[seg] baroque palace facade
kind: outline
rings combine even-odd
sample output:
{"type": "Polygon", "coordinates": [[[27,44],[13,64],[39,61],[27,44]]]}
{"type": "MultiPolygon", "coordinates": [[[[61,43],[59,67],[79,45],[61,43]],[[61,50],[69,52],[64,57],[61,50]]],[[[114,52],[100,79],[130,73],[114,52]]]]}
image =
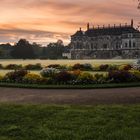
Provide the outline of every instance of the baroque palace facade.
{"type": "Polygon", "coordinates": [[[134,28],[133,24],[133,20],[131,20],[131,24],[130,25],[124,24],[126,25],[122,25],[116,26],[117,25],[112,26],[108,25],[108,27],[102,26],[104,27],[99,27],[99,26],[96,28],[92,27],[91,29],[89,24],[87,24],[87,29],[86,31],[82,31],[81,27],[80,30],[75,33],[75,34],[71,36],[71,41],[70,45],[71,47],[70,54],[72,59],[104,59],[119,58],[130,59],[135,58],[139,58],[140,56],[140,32],[139,30],[134,28]]]}

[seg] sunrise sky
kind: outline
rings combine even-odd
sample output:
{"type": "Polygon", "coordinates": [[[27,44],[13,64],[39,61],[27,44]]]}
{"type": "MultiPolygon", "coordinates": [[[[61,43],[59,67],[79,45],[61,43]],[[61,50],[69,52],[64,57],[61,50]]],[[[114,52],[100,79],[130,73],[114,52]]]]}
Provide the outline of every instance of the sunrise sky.
{"type": "Polygon", "coordinates": [[[21,38],[25,38],[32,42],[37,42],[41,44],[45,44],[56,41],[58,39],[63,39],[64,43],[68,43],[70,40],[70,35],[72,34],[81,27],[85,30],[87,22],[90,22],[91,24],[98,25],[118,24],[121,23],[125,24],[127,22],[129,23],[132,18],[133,18],[135,22],[135,27],[140,19],[140,13],[137,9],[137,0],[22,0],[0,0],[0,42],[3,43],[8,42],[12,43],[16,41],[21,38]]]}

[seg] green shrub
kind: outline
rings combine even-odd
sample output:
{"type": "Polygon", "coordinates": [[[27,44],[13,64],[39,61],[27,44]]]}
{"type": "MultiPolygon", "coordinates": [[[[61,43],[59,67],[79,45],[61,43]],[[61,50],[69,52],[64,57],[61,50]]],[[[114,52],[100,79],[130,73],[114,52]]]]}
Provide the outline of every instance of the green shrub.
{"type": "Polygon", "coordinates": [[[25,70],[15,70],[14,72],[10,72],[5,75],[3,79],[4,81],[9,82],[22,82],[23,78],[28,72],[25,70]]]}
{"type": "Polygon", "coordinates": [[[78,63],[72,66],[72,70],[76,70],[89,71],[93,70],[93,69],[92,65],[87,63],[85,64],[80,64],[78,63]]]}
{"type": "Polygon", "coordinates": [[[29,64],[23,67],[27,70],[41,70],[42,68],[41,64],[39,63],[35,64],[29,64]]]}
{"type": "Polygon", "coordinates": [[[29,74],[27,74],[23,77],[23,81],[24,83],[35,84],[45,84],[49,81],[45,78],[44,78],[37,74],[27,73],[29,74]]]}
{"type": "Polygon", "coordinates": [[[132,69],[132,66],[128,64],[126,65],[121,65],[119,68],[119,70],[123,70],[128,71],[132,69]]]}
{"type": "Polygon", "coordinates": [[[109,67],[109,65],[108,64],[104,64],[103,66],[103,64],[99,66],[100,71],[107,71],[109,67]]]}
{"type": "Polygon", "coordinates": [[[65,71],[61,71],[63,72],[58,72],[60,73],[56,74],[55,79],[57,83],[62,83],[66,84],[71,81],[75,79],[74,75],[75,76],[73,73],[72,73],[65,71]]]}
{"type": "Polygon", "coordinates": [[[95,82],[94,79],[93,75],[89,73],[81,73],[78,78],[77,81],[77,83],[82,84],[91,84],[95,82]]]}
{"type": "Polygon", "coordinates": [[[101,83],[106,83],[108,80],[107,81],[108,75],[106,74],[107,75],[101,74],[95,74],[94,77],[95,82],[98,83],[103,84],[101,83]]]}
{"type": "Polygon", "coordinates": [[[0,69],[3,69],[3,65],[1,63],[0,65],[0,69]]]}
{"type": "Polygon", "coordinates": [[[49,68],[54,68],[58,69],[62,66],[58,64],[53,64],[51,65],[46,66],[49,68]]]}
{"type": "Polygon", "coordinates": [[[130,73],[134,75],[136,81],[140,81],[140,71],[138,70],[131,70],[130,73]]]}
{"type": "Polygon", "coordinates": [[[123,70],[120,70],[116,71],[110,71],[108,76],[109,80],[116,83],[129,82],[135,81],[134,75],[128,71],[123,70]]]}
{"type": "Polygon", "coordinates": [[[119,70],[119,66],[117,65],[109,65],[107,69],[107,71],[110,71],[119,70]]]}
{"type": "Polygon", "coordinates": [[[4,77],[0,75],[0,82],[2,82],[4,77]]]}
{"type": "Polygon", "coordinates": [[[5,65],[5,69],[10,70],[15,70],[22,69],[22,65],[12,64],[10,64],[6,66],[5,65]]]}

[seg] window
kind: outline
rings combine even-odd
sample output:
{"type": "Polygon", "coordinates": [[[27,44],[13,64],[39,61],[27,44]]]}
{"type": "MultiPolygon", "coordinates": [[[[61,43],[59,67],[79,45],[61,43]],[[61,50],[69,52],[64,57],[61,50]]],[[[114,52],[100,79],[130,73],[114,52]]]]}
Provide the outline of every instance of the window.
{"type": "Polygon", "coordinates": [[[133,47],[135,48],[136,47],[136,43],[134,41],[133,43],[133,47]]]}
{"type": "Polygon", "coordinates": [[[131,49],[132,44],[131,46],[131,40],[129,40],[129,46],[131,49]]]}
{"type": "Polygon", "coordinates": [[[108,45],[107,47],[107,44],[103,44],[103,49],[107,49],[108,45]]]}
{"type": "Polygon", "coordinates": [[[128,46],[128,44],[126,42],[125,45],[126,49],[128,46]]]}
{"type": "Polygon", "coordinates": [[[116,44],[116,49],[119,49],[119,44],[116,44]]]}
{"type": "Polygon", "coordinates": [[[91,49],[95,49],[93,47],[93,43],[91,43],[91,49]]]}

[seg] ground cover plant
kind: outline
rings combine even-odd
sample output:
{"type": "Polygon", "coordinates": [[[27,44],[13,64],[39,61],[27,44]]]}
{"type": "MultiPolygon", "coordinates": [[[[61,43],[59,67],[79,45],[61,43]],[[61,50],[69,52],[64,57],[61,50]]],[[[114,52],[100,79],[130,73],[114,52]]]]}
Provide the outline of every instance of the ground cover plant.
{"type": "Polygon", "coordinates": [[[129,106],[119,105],[105,106],[101,105],[95,106],[58,106],[36,105],[0,105],[0,139],[3,140],[36,140],[34,139],[43,140],[95,140],[93,139],[100,140],[140,140],[140,105],[133,105],[129,106]]]}

